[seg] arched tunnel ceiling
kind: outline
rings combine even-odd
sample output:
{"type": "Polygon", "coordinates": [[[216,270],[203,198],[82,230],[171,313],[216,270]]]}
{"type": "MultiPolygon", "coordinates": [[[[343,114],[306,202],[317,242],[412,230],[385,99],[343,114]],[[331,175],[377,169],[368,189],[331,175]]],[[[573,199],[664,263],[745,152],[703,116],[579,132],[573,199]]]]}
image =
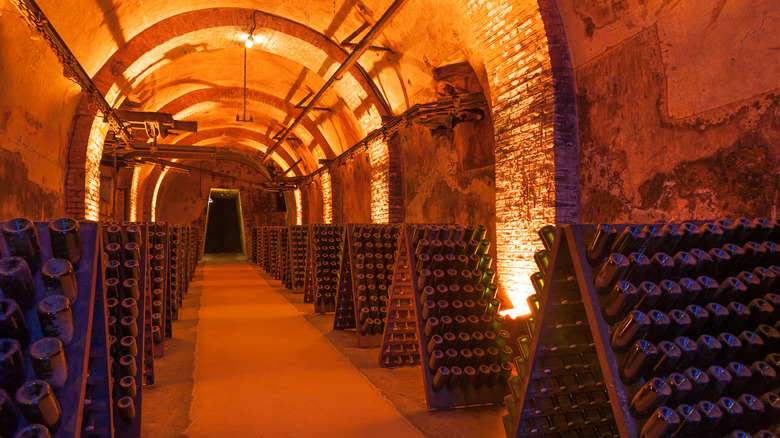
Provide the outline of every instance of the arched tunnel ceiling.
{"type": "MultiPolygon", "coordinates": [[[[357,43],[393,2],[389,0],[270,0],[248,1],[180,0],[79,0],[77,10],[72,2],[41,0],[39,5],[74,54],[113,104],[130,110],[171,112],[182,120],[199,121],[199,129],[209,133],[197,143],[188,142],[186,132],[160,141],[165,143],[243,145],[263,151],[274,144],[273,137],[292,122],[300,110],[294,107],[310,94],[317,92],[353,49],[339,44],[364,25],[365,29],[350,41],[357,43]],[[244,40],[255,18],[257,43],[247,51],[247,116],[252,115],[254,123],[236,122],[236,114],[243,114],[244,40]]],[[[368,51],[325,94],[316,107],[327,107],[330,111],[312,111],[292,133],[295,138],[285,143],[278,156],[289,165],[302,157],[306,173],[318,167],[316,154],[333,158],[380,126],[380,116],[398,114],[414,104],[434,100],[433,68],[468,59],[480,75],[481,64],[475,60],[473,35],[466,18],[450,0],[407,0],[373,44],[393,51],[368,51]]]]}

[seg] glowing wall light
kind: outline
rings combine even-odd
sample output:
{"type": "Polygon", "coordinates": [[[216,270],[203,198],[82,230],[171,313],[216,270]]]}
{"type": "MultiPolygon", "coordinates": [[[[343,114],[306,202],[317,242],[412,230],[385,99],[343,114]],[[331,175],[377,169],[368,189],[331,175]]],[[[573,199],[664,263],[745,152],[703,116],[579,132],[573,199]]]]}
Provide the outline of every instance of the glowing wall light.
{"type": "Polygon", "coordinates": [[[332,195],[331,178],[330,174],[328,170],[324,170],[321,175],[322,187],[323,209],[323,223],[328,224],[332,223],[332,195]]]}
{"type": "Polygon", "coordinates": [[[85,209],[84,216],[87,220],[91,220],[95,221],[99,220],[100,194],[100,163],[102,156],[103,145],[105,137],[109,129],[109,124],[103,122],[101,117],[96,117],[93,124],[89,137],[86,154],[85,169],[85,194],[84,203],[85,209]]]}
{"type": "Polygon", "coordinates": [[[380,137],[373,140],[368,146],[369,161],[371,168],[370,173],[371,177],[370,182],[371,199],[370,212],[371,223],[385,223],[389,222],[389,153],[387,143],[380,137]]]}
{"type": "Polygon", "coordinates": [[[488,73],[495,138],[496,218],[497,271],[500,275],[500,288],[512,301],[517,313],[528,313],[527,298],[534,291],[529,277],[537,270],[533,256],[541,244],[536,233],[542,226],[556,223],[556,200],[554,116],[555,112],[552,67],[547,37],[538,2],[522,2],[522,8],[514,2],[487,2],[480,0],[460,0],[460,5],[473,27],[474,34],[488,73]],[[495,47],[503,47],[501,51],[495,53],[495,47]]]}
{"type": "Polygon", "coordinates": [[[133,222],[137,221],[137,205],[138,191],[141,174],[141,166],[134,166],[132,180],[131,184],[130,199],[130,206],[129,221],[133,222]]]}
{"type": "Polygon", "coordinates": [[[294,193],[296,208],[296,225],[302,225],[303,216],[302,213],[302,195],[300,189],[294,189],[294,193]]]}
{"type": "MultiPolygon", "coordinates": [[[[156,211],[157,207],[158,193],[162,183],[170,168],[165,168],[161,173],[157,180],[153,194],[151,208],[151,220],[152,222],[156,221],[156,211]]],[[[177,162],[179,159],[172,159],[171,162],[177,162]]]]}

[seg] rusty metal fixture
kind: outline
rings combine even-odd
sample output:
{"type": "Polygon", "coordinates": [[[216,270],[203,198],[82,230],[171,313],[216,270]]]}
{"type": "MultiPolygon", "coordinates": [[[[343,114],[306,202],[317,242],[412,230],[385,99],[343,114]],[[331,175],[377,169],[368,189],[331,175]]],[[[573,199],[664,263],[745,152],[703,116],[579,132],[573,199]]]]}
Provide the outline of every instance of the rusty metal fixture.
{"type": "Polygon", "coordinates": [[[117,135],[130,147],[133,138],[131,133],[94,83],[39,7],[34,0],[9,0],[14,4],[31,27],[37,31],[53,50],[63,67],[65,76],[79,85],[85,93],[89,95],[103,117],[105,121],[109,123],[117,135]]]}
{"type": "Polygon", "coordinates": [[[368,32],[347,58],[331,76],[317,93],[312,98],[307,105],[293,121],[283,132],[280,138],[272,147],[268,149],[265,155],[264,162],[270,159],[270,155],[276,150],[292,131],[315,106],[321,97],[325,94],[326,90],[348,70],[371,45],[372,43],[406,0],[395,0],[387,10],[368,32]]]}
{"type": "Polygon", "coordinates": [[[461,122],[481,120],[487,108],[487,102],[483,93],[475,93],[471,94],[457,94],[428,103],[415,105],[400,115],[393,117],[383,117],[383,124],[381,128],[371,132],[362,140],[345,151],[335,158],[324,163],[322,167],[301,179],[301,185],[309,183],[324,171],[332,167],[342,165],[353,158],[357,154],[366,151],[370,143],[380,137],[386,139],[391,137],[402,128],[411,124],[418,124],[430,129],[451,128],[461,122]]]}

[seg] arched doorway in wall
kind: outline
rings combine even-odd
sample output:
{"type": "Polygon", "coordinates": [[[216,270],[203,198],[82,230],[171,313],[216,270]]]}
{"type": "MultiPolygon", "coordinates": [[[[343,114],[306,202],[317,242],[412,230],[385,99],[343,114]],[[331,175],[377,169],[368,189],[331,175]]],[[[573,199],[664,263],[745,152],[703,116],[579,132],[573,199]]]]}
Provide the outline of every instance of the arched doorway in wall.
{"type": "Polygon", "coordinates": [[[510,299],[519,314],[527,312],[526,297],[534,292],[529,278],[537,269],[532,255],[542,247],[536,232],[544,225],[575,223],[579,221],[579,169],[576,97],[573,74],[565,32],[555,0],[501,0],[493,3],[476,0],[460,0],[460,7],[472,26],[476,49],[471,60],[489,100],[494,125],[495,161],[497,270],[502,294],[510,299]]]}
{"type": "Polygon", "coordinates": [[[246,254],[240,196],[239,190],[234,189],[212,188],[209,195],[203,253],[242,253],[246,254]]]}

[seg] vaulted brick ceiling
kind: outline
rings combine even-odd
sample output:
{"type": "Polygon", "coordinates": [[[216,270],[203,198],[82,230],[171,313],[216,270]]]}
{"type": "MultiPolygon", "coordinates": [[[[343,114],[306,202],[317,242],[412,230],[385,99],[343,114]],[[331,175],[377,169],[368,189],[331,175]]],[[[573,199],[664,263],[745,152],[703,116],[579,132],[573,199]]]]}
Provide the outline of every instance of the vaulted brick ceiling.
{"type": "MultiPolygon", "coordinates": [[[[165,138],[166,143],[231,146],[264,151],[274,144],[273,136],[289,125],[299,112],[295,105],[318,90],[347,57],[351,48],[339,45],[362,26],[372,26],[391,4],[390,0],[353,1],[287,0],[238,1],[176,0],[102,0],[71,2],[40,0],[39,5],[112,105],[134,110],[171,112],[180,120],[197,120],[201,133],[165,138]],[[246,114],[253,117],[253,123],[236,122],[236,115],[244,115],[244,39],[254,24],[257,43],[246,51],[246,114]]],[[[300,159],[304,160],[295,173],[308,173],[316,169],[318,157],[335,157],[381,125],[381,116],[398,114],[416,103],[431,101],[436,94],[431,72],[438,66],[468,60],[479,73],[481,65],[473,59],[473,33],[455,4],[446,0],[408,0],[373,45],[390,48],[393,52],[369,51],[325,94],[317,106],[330,111],[312,111],[294,131],[277,155],[287,166],[300,159]]],[[[351,41],[357,44],[368,29],[364,30],[351,41]]]]}

